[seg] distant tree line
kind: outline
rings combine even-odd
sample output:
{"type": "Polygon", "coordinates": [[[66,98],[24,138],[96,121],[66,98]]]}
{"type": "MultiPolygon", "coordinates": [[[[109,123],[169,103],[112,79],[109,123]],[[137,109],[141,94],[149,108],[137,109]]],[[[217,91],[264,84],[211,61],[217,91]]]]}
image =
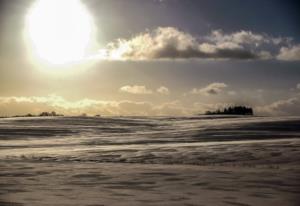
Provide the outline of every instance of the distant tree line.
{"type": "MultiPolygon", "coordinates": [[[[60,116],[64,116],[63,114],[59,114],[54,111],[50,112],[41,112],[40,114],[36,115],[29,113],[25,115],[16,115],[11,117],[44,117],[49,116],[49,117],[53,116],[51,117],[60,116]]],[[[3,118],[8,118],[6,117],[0,117],[3,118]]]]}
{"type": "Polygon", "coordinates": [[[225,108],[221,110],[222,109],[219,109],[215,111],[207,111],[206,110],[205,115],[253,115],[254,113],[252,108],[251,107],[241,106],[232,106],[225,108]]]}
{"type": "MultiPolygon", "coordinates": [[[[63,114],[59,114],[54,111],[50,112],[45,111],[47,112],[42,112],[39,114],[33,114],[29,113],[24,115],[6,116],[0,116],[0,118],[18,117],[53,117],[64,116],[63,114]]],[[[88,114],[84,113],[83,113],[77,116],[81,117],[88,117],[88,114]]],[[[96,114],[95,116],[94,114],[94,117],[98,117],[98,118],[102,116],[100,114],[96,114]]]]}
{"type": "Polygon", "coordinates": [[[62,114],[58,114],[54,111],[50,112],[43,112],[38,115],[39,116],[64,116],[62,114]]]}

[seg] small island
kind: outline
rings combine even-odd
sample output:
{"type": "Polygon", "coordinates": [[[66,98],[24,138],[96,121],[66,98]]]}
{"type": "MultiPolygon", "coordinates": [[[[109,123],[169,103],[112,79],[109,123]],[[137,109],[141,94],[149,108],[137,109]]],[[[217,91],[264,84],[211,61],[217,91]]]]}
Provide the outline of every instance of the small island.
{"type": "Polygon", "coordinates": [[[221,110],[222,109],[219,109],[215,111],[207,111],[206,110],[205,115],[253,115],[253,109],[251,107],[241,106],[232,106],[225,108],[221,110]]]}

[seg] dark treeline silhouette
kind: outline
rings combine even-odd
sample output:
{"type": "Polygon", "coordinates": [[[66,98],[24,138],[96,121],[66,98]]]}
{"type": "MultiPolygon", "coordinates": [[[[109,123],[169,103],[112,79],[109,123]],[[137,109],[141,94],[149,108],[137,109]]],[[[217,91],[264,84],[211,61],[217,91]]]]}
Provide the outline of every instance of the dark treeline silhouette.
{"type": "Polygon", "coordinates": [[[50,112],[43,112],[38,115],[39,116],[64,116],[62,114],[58,114],[54,111],[50,112]]]}
{"type": "Polygon", "coordinates": [[[209,111],[205,112],[205,115],[253,115],[253,109],[251,107],[241,106],[232,106],[225,108],[222,110],[219,109],[215,111],[209,111]]]}
{"type": "MultiPolygon", "coordinates": [[[[12,117],[43,117],[50,116],[48,117],[54,116],[52,117],[59,116],[64,116],[63,114],[59,114],[54,111],[50,112],[43,112],[37,115],[36,115],[29,113],[25,115],[20,115],[10,116],[12,117]]],[[[2,116],[4,117],[0,117],[1,118],[8,118],[9,116],[2,116]]]]}

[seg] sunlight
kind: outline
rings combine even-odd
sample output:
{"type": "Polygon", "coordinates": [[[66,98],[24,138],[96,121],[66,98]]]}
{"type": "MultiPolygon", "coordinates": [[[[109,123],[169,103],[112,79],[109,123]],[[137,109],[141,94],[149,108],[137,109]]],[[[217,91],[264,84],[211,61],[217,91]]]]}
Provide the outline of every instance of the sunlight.
{"type": "Polygon", "coordinates": [[[37,0],[27,14],[25,23],[26,43],[31,54],[37,60],[54,65],[64,65],[84,60],[88,51],[91,47],[95,30],[91,16],[80,0],[37,0]]]}

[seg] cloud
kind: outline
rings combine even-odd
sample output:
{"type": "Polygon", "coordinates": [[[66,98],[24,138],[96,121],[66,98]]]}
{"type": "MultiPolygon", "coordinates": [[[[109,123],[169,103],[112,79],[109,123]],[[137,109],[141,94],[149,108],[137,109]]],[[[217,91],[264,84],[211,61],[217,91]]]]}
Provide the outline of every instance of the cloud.
{"type": "Polygon", "coordinates": [[[300,84],[299,82],[296,86],[296,88],[300,90],[300,84]]]}
{"type": "Polygon", "coordinates": [[[113,116],[126,115],[140,115],[151,116],[160,115],[164,116],[169,115],[175,116],[182,115],[190,115],[202,113],[211,108],[217,108],[217,104],[205,104],[197,103],[193,105],[184,105],[178,100],[156,104],[150,102],[140,101],[131,101],[127,100],[115,101],[105,101],[90,99],[83,99],[75,101],[69,101],[62,97],[57,95],[50,95],[46,96],[16,97],[0,97],[0,116],[24,115],[28,113],[37,114],[46,111],[55,111],[62,114],[69,115],[79,115],[84,113],[90,115],[95,115],[97,114],[113,116]]]}
{"type": "Polygon", "coordinates": [[[137,102],[125,100],[119,101],[105,101],[89,99],[83,99],[76,101],[69,101],[60,96],[54,95],[47,95],[49,96],[44,96],[36,97],[38,96],[26,97],[0,97],[0,115],[2,116],[23,115],[29,113],[38,114],[44,111],[54,111],[67,115],[78,115],[84,113],[92,115],[98,114],[105,115],[151,115],[154,107],[154,105],[148,102],[137,102]]]}
{"type": "MultiPolygon", "coordinates": [[[[69,115],[79,115],[83,113],[90,115],[94,115],[98,114],[111,116],[128,115],[143,115],[148,116],[163,115],[161,116],[169,115],[173,116],[184,115],[202,114],[206,111],[211,111],[234,104],[234,102],[229,102],[205,103],[201,102],[191,103],[187,105],[178,100],[168,102],[153,104],[155,103],[144,101],[131,101],[127,100],[115,101],[106,101],[91,99],[83,99],[75,101],[70,101],[60,96],[54,95],[47,95],[49,96],[15,97],[0,97],[0,116],[24,115],[28,113],[37,114],[46,111],[55,111],[62,114],[69,115]]],[[[300,93],[294,97],[283,100],[280,100],[267,105],[254,107],[255,113],[257,114],[272,115],[300,115],[300,93]]]]}
{"type": "Polygon", "coordinates": [[[0,97],[0,111],[2,111],[0,115],[20,115],[30,113],[38,114],[44,111],[54,111],[65,114],[72,115],[84,113],[99,113],[108,115],[116,112],[116,108],[119,103],[112,101],[103,101],[88,99],[83,99],[76,101],[69,101],[60,96],[54,95],[50,95],[46,96],[42,96],[20,97],[0,97]]]}
{"type": "Polygon", "coordinates": [[[157,91],[157,92],[161,94],[168,95],[170,94],[170,92],[168,88],[164,86],[162,86],[158,88],[157,91]]]}
{"type": "Polygon", "coordinates": [[[267,47],[274,47],[275,49],[280,45],[287,45],[291,42],[291,38],[274,38],[265,34],[259,34],[248,31],[241,30],[241,31],[226,34],[221,30],[214,30],[207,36],[197,37],[187,32],[182,31],[174,27],[159,27],[151,31],[147,30],[146,32],[136,35],[129,39],[119,39],[113,42],[111,42],[104,48],[99,51],[98,58],[109,60],[132,60],[136,61],[141,60],[170,59],[189,59],[191,58],[204,59],[266,59],[273,58],[272,49],[267,47]]]}
{"type": "Polygon", "coordinates": [[[277,59],[285,61],[299,61],[300,59],[300,44],[297,45],[288,47],[283,47],[280,49],[280,53],[278,54],[277,59]]]}
{"type": "Polygon", "coordinates": [[[268,105],[262,106],[255,108],[256,111],[261,114],[272,115],[276,116],[277,115],[300,115],[300,97],[298,94],[297,96],[283,100],[279,100],[268,105]]]}
{"type": "Polygon", "coordinates": [[[121,86],[120,91],[123,92],[134,94],[151,94],[153,93],[152,90],[148,89],[144,86],[135,85],[131,86],[129,85],[127,85],[122,87],[121,86]]]}
{"type": "Polygon", "coordinates": [[[198,89],[196,88],[193,89],[189,92],[192,94],[200,94],[208,96],[213,95],[217,95],[221,93],[227,86],[225,83],[221,83],[215,82],[216,83],[212,83],[203,88],[198,89]]]}
{"type": "MultiPolygon", "coordinates": [[[[129,86],[131,85],[127,85],[120,88],[119,91],[127,93],[136,94],[154,94],[155,92],[150,89],[149,89],[145,86],[137,85],[129,86]]],[[[159,94],[168,95],[170,94],[170,92],[168,88],[164,86],[160,86],[162,87],[157,88],[156,92],[159,93],[159,94]]]]}
{"type": "Polygon", "coordinates": [[[149,102],[142,102],[126,101],[122,101],[118,103],[117,107],[121,115],[136,115],[147,116],[152,114],[153,108],[153,104],[149,102]]]}
{"type": "Polygon", "coordinates": [[[221,30],[213,30],[210,36],[206,37],[207,38],[213,42],[215,42],[220,45],[220,44],[227,43],[238,45],[248,45],[258,47],[262,45],[263,44],[273,44],[277,45],[283,43],[288,43],[292,40],[289,38],[284,38],[278,37],[280,38],[275,38],[265,34],[259,34],[248,31],[243,30],[236,32],[228,34],[223,34],[225,33],[221,30]]]}
{"type": "Polygon", "coordinates": [[[0,116],[23,115],[27,113],[38,114],[45,111],[54,111],[67,115],[79,115],[83,113],[90,115],[94,115],[98,114],[105,115],[174,115],[186,115],[193,114],[193,111],[181,105],[179,101],[168,102],[157,105],[150,102],[142,102],[125,100],[119,101],[105,101],[89,99],[84,99],[76,101],[69,101],[60,96],[54,95],[49,95],[47,96],[17,97],[0,97],[0,116]]]}
{"type": "Polygon", "coordinates": [[[175,114],[179,116],[182,116],[195,114],[196,110],[192,108],[187,107],[182,105],[180,101],[176,100],[178,101],[167,102],[160,105],[154,107],[154,113],[159,116],[167,116],[165,115],[171,116],[175,114]]]}

